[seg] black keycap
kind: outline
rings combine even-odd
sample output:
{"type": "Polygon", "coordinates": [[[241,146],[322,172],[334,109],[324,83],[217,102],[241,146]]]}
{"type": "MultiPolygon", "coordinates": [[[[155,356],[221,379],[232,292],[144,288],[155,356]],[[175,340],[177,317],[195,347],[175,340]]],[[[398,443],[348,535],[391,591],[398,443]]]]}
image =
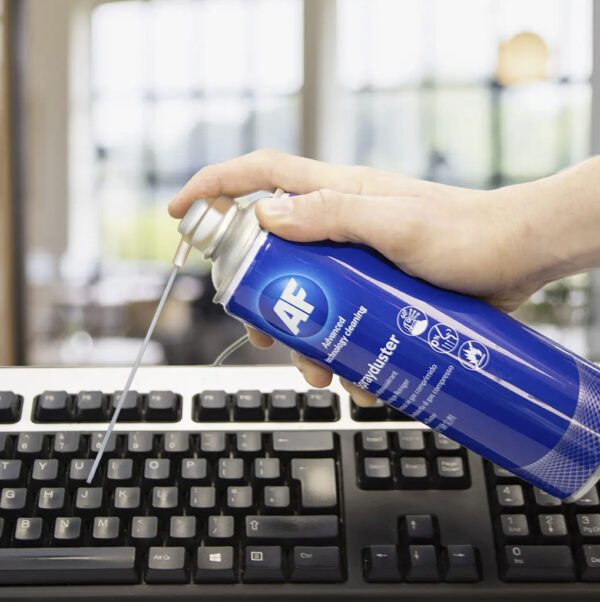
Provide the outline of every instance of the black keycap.
{"type": "Polygon", "coordinates": [[[384,452],[389,450],[387,433],[382,430],[372,430],[368,431],[363,431],[360,436],[361,444],[362,449],[368,452],[384,452]]]}
{"type": "Polygon", "coordinates": [[[267,510],[288,509],[290,504],[290,491],[288,486],[266,486],[264,489],[264,505],[267,510]]]}
{"type": "Polygon", "coordinates": [[[500,506],[505,508],[520,507],[524,505],[524,499],[522,485],[498,485],[496,488],[496,495],[498,503],[500,506]]]}
{"type": "MultiPolygon", "coordinates": [[[[140,421],[142,418],[142,400],[137,391],[128,391],[126,397],[119,415],[119,421],[140,421]]],[[[120,400],[123,391],[116,391],[111,397],[109,416],[111,418],[120,400]]]]}
{"type": "Polygon", "coordinates": [[[218,470],[217,472],[219,479],[229,482],[240,482],[243,480],[244,472],[244,461],[239,458],[221,458],[218,462],[218,470]]]}
{"type": "Polygon", "coordinates": [[[292,478],[300,481],[301,505],[303,509],[326,508],[335,508],[337,504],[336,473],[334,460],[330,458],[293,458],[291,462],[291,474],[292,478]]]}
{"type": "Polygon", "coordinates": [[[265,480],[276,480],[280,478],[280,462],[279,458],[257,458],[254,462],[254,475],[256,479],[265,480]]]}
{"type": "Polygon", "coordinates": [[[148,432],[130,432],[127,437],[127,454],[142,455],[150,455],[154,450],[154,437],[152,433],[148,432]]]}
{"type": "Polygon", "coordinates": [[[560,514],[543,514],[538,516],[538,519],[541,535],[545,537],[563,537],[567,535],[567,527],[564,516],[560,514]]]}
{"type": "Polygon", "coordinates": [[[575,577],[575,568],[570,549],[567,545],[545,545],[541,546],[533,545],[513,545],[504,547],[505,573],[504,577],[506,581],[521,581],[528,582],[545,581],[550,582],[573,581],[575,577]]]}
{"type": "Polygon", "coordinates": [[[43,422],[55,422],[68,421],[70,418],[69,397],[66,391],[45,391],[38,397],[36,407],[36,420],[43,422]]]}
{"type": "Polygon", "coordinates": [[[590,490],[584,495],[575,501],[575,505],[581,507],[590,507],[599,506],[600,502],[597,490],[595,487],[590,490]]]}
{"type": "MultiPolygon", "coordinates": [[[[91,434],[90,441],[90,450],[92,454],[97,453],[100,449],[104,440],[105,432],[95,432],[91,434]]],[[[109,457],[115,454],[117,450],[117,434],[113,432],[109,438],[106,446],[104,451],[105,457],[109,457]]]]}
{"type": "Polygon", "coordinates": [[[194,580],[199,583],[232,583],[237,581],[236,575],[234,569],[234,556],[232,547],[223,546],[219,547],[213,546],[205,546],[197,548],[197,560],[194,580]]]}
{"type": "Polygon", "coordinates": [[[375,405],[368,407],[363,407],[356,404],[351,399],[351,410],[352,418],[357,421],[384,421],[388,420],[388,406],[379,400],[378,400],[375,405]]]}
{"type": "Polygon", "coordinates": [[[408,538],[415,541],[426,541],[433,540],[435,532],[433,516],[427,515],[407,515],[401,523],[401,528],[408,538]]]}
{"type": "Polygon", "coordinates": [[[0,510],[5,517],[15,517],[23,515],[27,504],[27,490],[24,488],[3,488],[0,497],[0,510]]]}
{"type": "Polygon", "coordinates": [[[372,489],[387,489],[393,486],[392,472],[390,459],[386,457],[367,457],[363,459],[363,467],[364,477],[361,483],[363,488],[372,489]]]}
{"type": "Polygon", "coordinates": [[[50,488],[44,487],[39,490],[37,502],[37,508],[39,512],[45,515],[52,514],[60,514],[65,509],[66,503],[66,492],[64,488],[50,488]]]}
{"type": "Polygon", "coordinates": [[[294,421],[299,420],[300,416],[299,406],[296,392],[292,390],[274,390],[268,398],[269,420],[278,421],[294,421]]]}
{"type": "Polygon", "coordinates": [[[223,391],[205,391],[196,396],[196,420],[201,421],[229,421],[229,412],[226,393],[223,391]]]}
{"type": "Polygon", "coordinates": [[[163,446],[164,454],[170,457],[182,457],[190,454],[191,448],[190,437],[189,433],[181,432],[168,432],[164,434],[163,446]]]}
{"type": "MultiPolygon", "coordinates": [[[[69,477],[70,481],[77,483],[81,483],[86,481],[87,479],[93,464],[93,459],[72,459],[69,465],[69,477]]],[[[98,471],[102,470],[101,466],[98,471]]]]}
{"type": "Polygon", "coordinates": [[[75,499],[75,506],[76,512],[90,516],[95,516],[102,506],[103,496],[103,490],[99,487],[81,487],[77,489],[75,499]]]}
{"type": "Polygon", "coordinates": [[[243,421],[260,421],[264,420],[264,412],[262,396],[261,392],[257,390],[247,390],[245,391],[239,391],[234,398],[234,420],[243,421]]]}
{"type": "Polygon", "coordinates": [[[171,516],[169,526],[169,538],[171,545],[190,545],[195,541],[197,529],[196,522],[196,517],[192,516],[171,516]]]}
{"type": "Polygon", "coordinates": [[[11,456],[12,448],[12,440],[11,436],[6,433],[0,433],[0,458],[8,458],[11,456]]]}
{"type": "Polygon", "coordinates": [[[116,487],[114,492],[113,503],[114,507],[118,514],[131,515],[139,510],[141,502],[141,491],[139,487],[116,487]]]}
{"type": "Polygon", "coordinates": [[[293,548],[292,558],[291,577],[291,581],[296,582],[339,582],[343,579],[340,561],[340,552],[338,547],[328,546],[311,547],[300,546],[293,548]]]}
{"type": "Polygon", "coordinates": [[[578,514],[576,518],[579,534],[583,537],[600,537],[600,514],[578,514]]]}
{"type": "Polygon", "coordinates": [[[36,517],[34,518],[18,518],[15,526],[14,539],[16,545],[40,545],[43,535],[43,522],[42,518],[36,517]]]}
{"type": "Polygon", "coordinates": [[[216,506],[216,489],[213,487],[191,487],[189,497],[189,505],[192,512],[201,512],[211,510],[216,506]]]}
{"type": "Polygon", "coordinates": [[[107,470],[106,475],[107,481],[120,484],[133,480],[133,460],[129,458],[122,459],[109,459],[107,463],[107,470]]]}
{"type": "Polygon", "coordinates": [[[237,433],[235,437],[236,443],[236,451],[241,455],[247,456],[257,454],[262,451],[262,440],[261,433],[254,431],[244,432],[237,433]]]}
{"type": "Polygon", "coordinates": [[[474,548],[470,545],[448,545],[445,551],[446,567],[447,565],[445,580],[451,582],[474,582],[479,581],[480,577],[477,558],[474,548]]]}
{"type": "Polygon", "coordinates": [[[117,517],[97,517],[93,519],[92,528],[92,539],[93,543],[110,545],[115,543],[118,539],[120,535],[120,519],[117,517]]]}
{"type": "Polygon", "coordinates": [[[31,476],[31,484],[35,486],[38,485],[50,485],[58,480],[59,468],[59,464],[57,459],[36,459],[32,465],[31,476]]]}
{"type": "Polygon", "coordinates": [[[529,528],[527,516],[524,514],[504,514],[499,517],[503,536],[507,538],[516,537],[525,537],[529,535],[529,528]]]}
{"type": "Polygon", "coordinates": [[[153,487],[151,501],[151,506],[154,512],[170,514],[170,511],[178,507],[178,487],[153,487]]]}
{"type": "Polygon", "coordinates": [[[436,465],[438,482],[441,487],[458,488],[464,486],[467,484],[465,467],[463,458],[459,456],[440,456],[436,458],[436,465]]]}
{"type": "Polygon", "coordinates": [[[338,410],[337,403],[337,398],[330,390],[324,390],[314,389],[308,391],[304,396],[304,409],[303,416],[304,420],[313,421],[333,421],[337,419],[338,410]]]}
{"type": "Polygon", "coordinates": [[[201,434],[200,443],[200,451],[205,454],[221,454],[225,452],[226,448],[226,442],[225,433],[221,432],[206,432],[201,434]]]}
{"type": "Polygon", "coordinates": [[[0,488],[8,485],[17,484],[21,478],[23,466],[21,460],[0,460],[0,488]]]}
{"type": "Polygon", "coordinates": [[[148,395],[146,401],[146,408],[145,417],[147,421],[155,421],[164,422],[177,421],[180,417],[181,397],[171,391],[151,391],[148,395]]]}
{"type": "Polygon", "coordinates": [[[253,495],[252,488],[248,486],[237,486],[233,487],[228,487],[226,495],[227,505],[228,509],[234,511],[246,510],[252,506],[253,502],[253,495]]]}
{"type": "Polygon", "coordinates": [[[13,392],[7,391],[0,391],[0,423],[13,423],[19,420],[21,411],[22,398],[13,392]]]}
{"type": "Polygon", "coordinates": [[[396,547],[392,545],[376,545],[368,547],[364,551],[364,569],[365,579],[369,582],[378,583],[393,582],[397,582],[401,581],[401,577],[398,560],[398,555],[396,547]]]}
{"type": "Polygon", "coordinates": [[[18,435],[16,447],[16,455],[24,459],[30,459],[32,458],[46,455],[47,443],[46,438],[43,433],[34,432],[24,433],[23,432],[18,435]]]}
{"type": "Polygon", "coordinates": [[[248,538],[264,540],[268,539],[276,541],[283,540],[298,541],[335,538],[338,534],[338,520],[336,515],[308,515],[304,516],[298,515],[291,516],[271,515],[264,515],[258,516],[250,515],[245,517],[245,533],[248,538]]]}
{"type": "Polygon", "coordinates": [[[550,494],[534,486],[534,493],[535,503],[540,506],[545,507],[557,507],[562,505],[562,501],[557,497],[550,494]]]}
{"type": "Polygon", "coordinates": [[[0,584],[24,584],[28,585],[39,584],[112,584],[123,583],[132,584],[138,582],[135,564],[135,547],[116,547],[94,548],[64,547],[66,548],[42,548],[0,549],[0,584]]]}
{"type": "Polygon", "coordinates": [[[398,431],[396,436],[398,448],[401,452],[422,452],[425,448],[425,443],[423,431],[419,430],[407,430],[403,431],[398,431]]]}
{"type": "Polygon", "coordinates": [[[82,521],[80,517],[66,517],[62,516],[55,519],[54,526],[53,537],[55,545],[72,545],[80,541],[82,532],[82,521]]]}
{"type": "Polygon", "coordinates": [[[282,562],[282,551],[280,547],[276,546],[248,546],[245,551],[245,566],[243,574],[243,581],[248,583],[273,582],[284,582],[282,562]]]}
{"type": "Polygon", "coordinates": [[[443,452],[460,450],[461,446],[456,442],[449,438],[447,436],[437,432],[434,432],[434,446],[436,450],[443,452]]]}
{"type": "Polygon", "coordinates": [[[150,547],[148,555],[148,564],[146,572],[146,582],[151,583],[183,583],[187,582],[186,562],[186,552],[184,547],[150,547]]]}
{"type": "Polygon", "coordinates": [[[78,421],[83,422],[90,422],[107,420],[107,409],[104,395],[99,391],[80,391],[75,398],[75,416],[78,421]]]}
{"type": "Polygon", "coordinates": [[[333,434],[328,431],[305,432],[299,431],[285,431],[273,433],[273,449],[277,452],[289,454],[290,453],[306,455],[333,451],[334,447],[333,434]]]}
{"type": "Polygon", "coordinates": [[[440,580],[439,570],[436,551],[434,545],[410,545],[408,548],[408,564],[406,576],[406,581],[411,582],[435,582],[440,580]]]}
{"type": "Polygon", "coordinates": [[[505,482],[508,480],[513,480],[516,478],[514,474],[508,470],[498,465],[494,464],[493,467],[493,473],[496,480],[500,482],[505,482]]]}
{"type": "Polygon", "coordinates": [[[425,458],[421,457],[402,457],[400,460],[400,477],[403,485],[413,487],[426,487],[428,479],[428,466],[425,458]]]}
{"type": "Polygon", "coordinates": [[[130,537],[135,545],[149,546],[158,543],[158,518],[155,516],[134,516],[131,521],[130,537]]]}
{"type": "Polygon", "coordinates": [[[54,457],[55,456],[62,459],[67,459],[75,457],[81,454],[82,446],[81,447],[82,441],[80,433],[74,432],[57,432],[54,437],[53,448],[54,457]]]}
{"type": "Polygon", "coordinates": [[[217,539],[221,540],[226,539],[231,539],[234,535],[234,516],[222,515],[220,516],[210,516],[208,520],[207,529],[207,536],[212,539],[217,539]]]}
{"type": "Polygon", "coordinates": [[[163,458],[146,458],[144,466],[144,479],[155,482],[164,482],[168,480],[170,475],[170,460],[163,458]]]}
{"type": "Polygon", "coordinates": [[[202,483],[207,481],[207,462],[205,458],[183,458],[181,461],[181,478],[187,483],[202,483]]]}
{"type": "Polygon", "coordinates": [[[582,548],[582,554],[583,560],[582,564],[581,577],[582,581],[595,582],[600,582],[600,545],[584,545],[582,548]]]}

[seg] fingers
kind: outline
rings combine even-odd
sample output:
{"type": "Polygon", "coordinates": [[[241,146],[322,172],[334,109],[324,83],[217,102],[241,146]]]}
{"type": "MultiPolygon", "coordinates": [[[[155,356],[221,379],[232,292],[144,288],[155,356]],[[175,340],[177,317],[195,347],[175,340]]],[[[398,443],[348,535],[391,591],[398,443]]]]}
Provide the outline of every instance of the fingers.
{"type": "Polygon", "coordinates": [[[374,405],[377,401],[375,396],[361,389],[355,385],[344,379],[340,379],[340,382],[342,385],[351,396],[353,401],[358,405],[362,407],[369,407],[374,405]]]}
{"type": "Polygon", "coordinates": [[[291,356],[293,362],[300,371],[309,384],[314,387],[320,388],[328,386],[332,380],[332,373],[328,370],[317,364],[309,359],[294,351],[292,351],[291,356]]]}
{"type": "Polygon", "coordinates": [[[334,165],[270,150],[259,150],[226,162],[204,167],[194,175],[169,204],[169,212],[173,217],[181,218],[193,202],[199,198],[215,198],[220,196],[237,197],[260,190],[271,191],[279,187],[290,192],[301,194],[320,189],[333,189],[348,193],[372,195],[386,195],[399,194],[419,196],[426,194],[429,189],[440,187],[436,184],[396,174],[363,167],[334,165]]]}
{"type": "Polygon", "coordinates": [[[249,336],[250,343],[254,346],[260,349],[266,349],[272,346],[274,341],[271,337],[245,324],[244,324],[249,336]]]}

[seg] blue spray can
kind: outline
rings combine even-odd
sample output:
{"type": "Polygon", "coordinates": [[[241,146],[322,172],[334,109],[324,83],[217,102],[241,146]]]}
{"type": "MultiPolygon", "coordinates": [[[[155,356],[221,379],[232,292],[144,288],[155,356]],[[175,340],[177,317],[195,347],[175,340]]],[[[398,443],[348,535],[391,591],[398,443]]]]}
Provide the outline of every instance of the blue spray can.
{"type": "Polygon", "coordinates": [[[261,230],[252,205],[244,209],[235,204],[224,216],[200,200],[191,208],[178,227],[186,246],[196,248],[213,261],[212,277],[217,291],[215,298],[230,315],[266,333],[403,412],[561,499],[572,501],[583,495],[600,478],[600,369],[481,300],[439,288],[404,273],[378,253],[364,246],[329,242],[293,243],[261,230]]]}

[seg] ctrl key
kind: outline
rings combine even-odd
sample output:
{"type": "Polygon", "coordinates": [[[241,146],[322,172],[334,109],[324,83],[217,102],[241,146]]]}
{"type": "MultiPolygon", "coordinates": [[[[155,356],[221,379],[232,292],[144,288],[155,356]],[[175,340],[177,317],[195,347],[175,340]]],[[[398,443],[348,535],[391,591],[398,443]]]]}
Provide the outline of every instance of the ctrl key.
{"type": "Polygon", "coordinates": [[[196,571],[194,577],[195,582],[200,583],[232,583],[237,581],[236,574],[234,568],[234,557],[233,548],[229,546],[204,546],[198,548],[197,553],[196,571]]]}
{"type": "Polygon", "coordinates": [[[397,549],[392,545],[374,545],[365,549],[363,553],[364,572],[366,581],[375,583],[396,582],[402,581],[399,567],[397,549]]]}

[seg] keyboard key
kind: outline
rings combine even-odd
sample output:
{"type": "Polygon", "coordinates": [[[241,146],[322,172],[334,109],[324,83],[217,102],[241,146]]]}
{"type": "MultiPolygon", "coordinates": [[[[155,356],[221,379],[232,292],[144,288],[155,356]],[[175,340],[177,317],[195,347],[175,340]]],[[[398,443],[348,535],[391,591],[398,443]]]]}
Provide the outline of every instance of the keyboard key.
{"type": "Polygon", "coordinates": [[[480,580],[480,576],[477,559],[474,548],[470,545],[448,545],[445,550],[445,556],[447,569],[446,570],[445,580],[451,582],[475,582],[480,580]]]}
{"type": "Polygon", "coordinates": [[[428,480],[428,468],[425,457],[402,457],[400,460],[400,476],[402,485],[412,487],[416,487],[425,488],[428,480]]]}
{"type": "MultiPolygon", "coordinates": [[[[69,465],[69,478],[71,482],[78,483],[85,482],[87,479],[93,464],[93,459],[72,459],[69,465]]],[[[100,467],[98,472],[102,471],[102,467],[100,467]]]]}
{"type": "Polygon", "coordinates": [[[421,451],[425,450],[425,444],[423,431],[419,430],[407,430],[403,431],[398,431],[396,435],[398,449],[402,452],[421,451]]]}
{"type": "Polygon", "coordinates": [[[465,478],[465,468],[463,458],[459,456],[440,456],[436,459],[437,475],[442,485],[453,486],[465,478]]]}
{"type": "Polygon", "coordinates": [[[364,552],[365,578],[368,582],[378,583],[395,582],[401,581],[401,576],[399,568],[398,555],[396,547],[392,545],[376,545],[366,548],[364,552]]]}
{"type": "Polygon", "coordinates": [[[151,391],[148,395],[146,401],[146,406],[145,417],[147,421],[169,422],[176,421],[180,418],[181,406],[181,400],[180,396],[171,391],[151,391]]]}
{"type": "Polygon", "coordinates": [[[261,433],[254,431],[246,432],[237,433],[235,437],[236,441],[236,451],[241,455],[248,455],[257,454],[262,451],[262,440],[261,433]]]}
{"type": "Polygon", "coordinates": [[[583,557],[583,564],[581,574],[581,578],[583,581],[594,582],[600,582],[600,545],[585,545],[582,547],[583,557]]]}
{"type": "Polygon", "coordinates": [[[243,421],[260,421],[264,420],[264,412],[262,396],[261,392],[257,390],[247,390],[245,391],[239,391],[234,398],[234,420],[243,421]]]}
{"type": "Polygon", "coordinates": [[[286,540],[298,541],[303,540],[328,539],[338,537],[338,518],[334,515],[296,515],[292,516],[268,515],[255,516],[251,515],[245,517],[245,533],[248,538],[256,540],[263,540],[267,539],[275,541],[286,540]]]}
{"type": "Polygon", "coordinates": [[[190,508],[192,511],[205,511],[213,509],[216,503],[216,491],[214,487],[191,487],[189,496],[190,504],[190,508]]]}
{"type": "Polygon", "coordinates": [[[362,449],[367,452],[384,452],[389,450],[387,433],[382,430],[372,430],[368,431],[363,431],[360,436],[361,444],[362,449]]]}
{"type": "Polygon", "coordinates": [[[126,516],[134,514],[140,509],[141,501],[141,491],[139,487],[116,487],[114,493],[113,503],[117,514],[126,516]]]}
{"type": "Polygon", "coordinates": [[[540,532],[543,537],[565,537],[567,534],[567,527],[564,516],[560,514],[542,514],[538,517],[540,532]]]}
{"type": "Polygon", "coordinates": [[[435,531],[434,528],[434,521],[432,516],[428,515],[407,515],[401,523],[402,530],[410,540],[433,540],[435,531]]]}
{"type": "Polygon", "coordinates": [[[408,560],[409,564],[407,568],[406,579],[407,582],[436,582],[440,580],[439,570],[436,551],[434,545],[410,545],[408,548],[408,560]]]}
{"type": "Polygon", "coordinates": [[[106,477],[109,482],[116,482],[120,484],[133,480],[133,460],[130,458],[120,459],[112,459],[108,460],[106,477]]]}
{"type": "Polygon", "coordinates": [[[237,487],[228,487],[226,495],[227,505],[228,509],[233,511],[242,510],[246,510],[252,506],[253,502],[253,495],[252,488],[248,486],[239,486],[237,487]]]}
{"type": "Polygon", "coordinates": [[[149,546],[158,543],[158,518],[155,516],[134,516],[131,521],[130,537],[136,546],[142,545],[149,546]]]}
{"type": "Polygon", "coordinates": [[[234,520],[233,516],[222,516],[210,516],[208,520],[207,534],[209,538],[214,539],[220,539],[220,540],[233,538],[234,534],[234,520]]]}
{"type": "Polygon", "coordinates": [[[98,510],[102,507],[103,495],[103,490],[99,487],[81,487],[77,489],[75,500],[75,506],[76,512],[90,516],[96,515],[98,510]]]}
{"type": "Polygon", "coordinates": [[[65,508],[66,496],[65,488],[48,488],[44,487],[39,490],[37,504],[37,508],[39,512],[45,515],[52,514],[61,514],[65,508]]]}
{"type": "Polygon", "coordinates": [[[264,489],[264,505],[266,510],[269,511],[280,509],[287,509],[290,505],[290,491],[288,486],[266,486],[264,489]]]}
{"type": "Polygon", "coordinates": [[[279,458],[257,458],[254,462],[254,475],[256,479],[265,480],[275,480],[280,478],[280,462],[279,458]]]}
{"type": "Polygon", "coordinates": [[[340,551],[338,547],[328,546],[310,547],[300,546],[294,548],[292,554],[291,581],[296,582],[337,582],[342,581],[342,572],[340,558],[340,551]]]}
{"type": "Polygon", "coordinates": [[[234,556],[232,547],[224,546],[206,546],[197,548],[197,560],[194,578],[195,582],[200,583],[232,583],[237,581],[236,575],[234,569],[234,556]]]}
{"type": "Polygon", "coordinates": [[[290,453],[307,455],[312,454],[318,454],[326,452],[330,452],[334,450],[333,432],[325,431],[306,432],[300,431],[286,431],[273,434],[273,449],[277,452],[290,454],[290,453]]]}
{"type": "Polygon", "coordinates": [[[14,539],[16,545],[39,545],[41,542],[43,534],[43,522],[42,518],[37,517],[35,518],[18,518],[15,526],[14,539]]]}
{"type": "Polygon", "coordinates": [[[186,455],[190,455],[191,448],[190,441],[190,434],[183,432],[168,432],[164,434],[163,449],[164,454],[170,457],[181,457],[186,455]]]}
{"type": "MultiPolygon", "coordinates": [[[[93,454],[97,453],[100,449],[103,443],[105,432],[103,431],[99,431],[91,434],[90,441],[90,452],[93,454]]],[[[108,440],[104,451],[105,457],[110,457],[116,453],[117,449],[117,433],[112,433],[108,440]]]]}
{"type": "Polygon", "coordinates": [[[68,517],[62,516],[55,518],[53,536],[55,545],[74,545],[81,540],[82,530],[82,521],[80,517],[68,517]]]}
{"type": "Polygon", "coordinates": [[[26,585],[43,584],[131,584],[139,582],[135,566],[135,547],[100,547],[96,548],[84,547],[66,547],[64,548],[44,548],[0,549],[0,584],[22,584],[26,585]]]}
{"type": "Polygon", "coordinates": [[[600,537],[600,514],[578,514],[576,517],[579,535],[583,537],[600,537]]]}
{"type": "Polygon", "coordinates": [[[13,423],[19,420],[21,412],[22,398],[13,392],[7,391],[0,391],[0,423],[13,423]]]}
{"type": "Polygon", "coordinates": [[[170,514],[170,511],[178,507],[178,487],[152,487],[151,508],[155,512],[170,514]]]}
{"type": "Polygon", "coordinates": [[[500,516],[502,535],[507,538],[516,537],[525,537],[529,535],[529,528],[527,516],[524,514],[503,514],[500,516]]]}
{"type": "Polygon", "coordinates": [[[59,432],[54,435],[53,452],[58,458],[65,459],[72,458],[81,454],[82,448],[82,441],[80,433],[69,431],[71,432],[59,432]]]}
{"type": "Polygon", "coordinates": [[[37,432],[25,433],[22,432],[18,435],[16,449],[16,455],[27,460],[37,456],[42,456],[46,454],[47,450],[47,443],[45,435],[37,432]]]}
{"type": "Polygon", "coordinates": [[[16,484],[22,479],[22,460],[0,460],[0,487],[16,484]]]}
{"type": "Polygon", "coordinates": [[[300,413],[296,391],[290,390],[277,390],[272,392],[268,399],[269,420],[276,421],[295,421],[300,419],[300,413]]]}
{"type": "Polygon", "coordinates": [[[90,422],[107,420],[107,409],[104,395],[99,391],[83,391],[78,393],[75,399],[75,416],[78,421],[83,422],[90,422]]]}
{"type": "Polygon", "coordinates": [[[587,493],[578,499],[574,502],[576,506],[583,507],[590,507],[599,506],[600,502],[597,489],[595,487],[590,489],[587,493]]]}
{"type": "Polygon", "coordinates": [[[150,547],[148,555],[148,564],[146,572],[146,583],[183,583],[187,582],[186,562],[186,552],[184,547],[150,547]]]}
{"type": "Polygon", "coordinates": [[[503,482],[507,480],[513,480],[517,477],[507,469],[495,464],[493,466],[493,473],[496,480],[503,482]]]}
{"type": "Polygon", "coordinates": [[[154,450],[154,437],[152,433],[148,432],[132,432],[127,435],[127,454],[136,455],[151,455],[154,450]]]}
{"type": "Polygon", "coordinates": [[[282,551],[280,547],[274,546],[248,546],[245,551],[245,568],[243,574],[243,581],[249,583],[259,583],[263,582],[267,583],[284,582],[282,562],[282,551]]]}
{"type": "Polygon", "coordinates": [[[24,510],[27,504],[27,489],[23,488],[3,488],[0,497],[0,510],[3,516],[7,518],[12,517],[17,517],[24,514],[24,510]]]}
{"type": "Polygon", "coordinates": [[[548,582],[573,581],[575,577],[575,572],[573,560],[569,547],[565,545],[550,545],[538,546],[514,545],[504,547],[505,563],[505,581],[537,582],[536,581],[548,582]]]}
{"type": "Polygon", "coordinates": [[[145,460],[144,469],[144,479],[153,482],[165,482],[169,479],[170,473],[170,460],[163,458],[149,458],[145,460]]]}
{"type": "MultiPolygon", "coordinates": [[[[119,415],[119,421],[140,421],[142,418],[142,409],[141,396],[135,391],[127,391],[127,393],[119,415]]],[[[119,402],[122,395],[122,391],[116,391],[111,397],[109,416],[111,418],[119,402]]]]}
{"type": "Polygon", "coordinates": [[[496,488],[497,503],[504,508],[509,508],[520,507],[524,505],[524,499],[522,485],[498,485],[496,488]]]}
{"type": "Polygon", "coordinates": [[[379,400],[376,401],[375,405],[367,407],[363,407],[356,404],[351,399],[351,412],[352,418],[356,421],[384,421],[388,420],[388,406],[379,400]]]}
{"type": "Polygon", "coordinates": [[[31,484],[35,486],[40,485],[49,485],[57,481],[59,472],[59,464],[57,459],[35,459],[31,471],[31,484]]]}
{"type": "Polygon", "coordinates": [[[66,391],[45,391],[38,397],[36,405],[36,420],[42,422],[60,422],[69,421],[70,417],[69,397],[66,391]]]}
{"type": "Polygon", "coordinates": [[[219,479],[229,482],[240,482],[243,480],[244,472],[244,461],[239,458],[221,458],[218,462],[218,470],[217,472],[219,479]]]}
{"type": "Polygon", "coordinates": [[[446,435],[436,432],[433,433],[434,442],[434,446],[436,450],[444,452],[451,451],[456,451],[461,449],[460,444],[447,437],[446,435]]]}
{"type": "Polygon", "coordinates": [[[207,462],[205,458],[183,458],[181,461],[181,478],[187,483],[201,483],[207,481],[207,462]]]}
{"type": "Polygon", "coordinates": [[[304,459],[294,458],[291,462],[291,474],[292,478],[300,481],[300,501],[303,509],[327,508],[335,508],[337,504],[337,488],[335,466],[333,458],[308,458],[304,459]]]}
{"type": "Polygon", "coordinates": [[[195,542],[197,532],[196,517],[192,516],[171,516],[169,527],[169,538],[172,545],[190,545],[195,542]]]}
{"type": "Polygon", "coordinates": [[[92,534],[92,542],[99,545],[108,544],[108,545],[116,543],[120,534],[120,519],[117,517],[97,517],[93,519],[92,534]]]}
{"type": "Polygon", "coordinates": [[[540,506],[545,507],[557,507],[562,505],[562,501],[557,497],[546,492],[534,486],[534,493],[535,503],[540,506]]]}
{"type": "Polygon", "coordinates": [[[366,489],[390,489],[393,485],[392,471],[390,459],[386,457],[367,457],[363,459],[363,466],[364,478],[361,479],[361,486],[366,489]]]}
{"type": "Polygon", "coordinates": [[[307,391],[304,397],[304,408],[303,419],[309,421],[333,421],[337,420],[338,414],[338,410],[337,397],[331,391],[324,389],[314,389],[307,391]]]}
{"type": "Polygon", "coordinates": [[[221,432],[206,432],[201,434],[200,443],[200,451],[205,454],[223,454],[226,450],[226,442],[225,433],[221,432]]]}
{"type": "Polygon", "coordinates": [[[195,419],[199,421],[229,421],[229,411],[227,403],[227,397],[224,391],[204,391],[196,397],[195,403],[196,413],[195,419]]]}

